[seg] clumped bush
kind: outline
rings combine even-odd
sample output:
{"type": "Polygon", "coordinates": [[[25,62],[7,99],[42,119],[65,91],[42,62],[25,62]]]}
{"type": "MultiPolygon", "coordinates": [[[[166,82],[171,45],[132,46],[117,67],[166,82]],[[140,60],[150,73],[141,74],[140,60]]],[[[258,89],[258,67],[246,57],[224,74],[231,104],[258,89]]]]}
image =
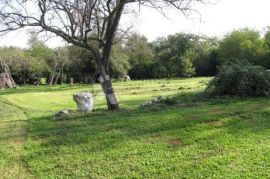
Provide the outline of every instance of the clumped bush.
{"type": "Polygon", "coordinates": [[[259,66],[254,66],[247,62],[242,62],[238,60],[236,61],[232,61],[222,66],[219,71],[217,75],[208,85],[206,92],[211,95],[218,96],[238,96],[242,97],[257,96],[266,96],[270,94],[270,77],[269,73],[263,68],[259,66]]]}

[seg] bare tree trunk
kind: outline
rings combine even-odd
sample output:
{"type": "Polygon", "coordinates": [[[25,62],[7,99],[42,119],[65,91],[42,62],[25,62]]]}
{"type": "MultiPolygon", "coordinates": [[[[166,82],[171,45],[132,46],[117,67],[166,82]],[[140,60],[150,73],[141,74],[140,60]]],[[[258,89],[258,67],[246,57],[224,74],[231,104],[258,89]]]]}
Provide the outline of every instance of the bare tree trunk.
{"type": "Polygon", "coordinates": [[[13,78],[12,77],[11,73],[8,66],[7,67],[7,63],[6,65],[5,69],[6,67],[6,72],[8,76],[10,83],[10,87],[13,88],[17,86],[13,78]]]}
{"type": "Polygon", "coordinates": [[[100,48],[99,51],[99,56],[97,56],[101,58],[96,58],[97,64],[99,68],[100,74],[99,80],[106,98],[107,104],[109,110],[116,110],[119,108],[118,101],[115,94],[111,81],[109,74],[109,60],[111,52],[113,42],[115,35],[116,30],[119,24],[120,20],[124,8],[123,4],[119,6],[117,11],[111,24],[109,22],[108,27],[110,30],[105,35],[106,42],[101,50],[100,48]]]}
{"type": "Polygon", "coordinates": [[[54,80],[54,85],[57,85],[59,80],[59,78],[61,74],[61,70],[59,70],[55,79],[54,80]]]}
{"type": "Polygon", "coordinates": [[[109,75],[110,74],[106,72],[105,68],[105,64],[103,64],[101,58],[100,59],[100,54],[95,54],[96,56],[96,60],[100,75],[98,79],[100,81],[101,85],[102,88],[106,99],[108,109],[111,110],[115,110],[119,109],[118,101],[115,94],[114,90],[112,86],[111,80],[109,75]]]}
{"type": "Polygon", "coordinates": [[[61,85],[63,84],[63,80],[64,76],[63,78],[64,74],[64,71],[63,73],[64,65],[66,64],[62,63],[59,70],[59,75],[60,79],[58,80],[61,85]]]}
{"type": "Polygon", "coordinates": [[[61,69],[61,73],[60,84],[62,85],[64,80],[64,76],[63,69],[61,69]]]}
{"type": "Polygon", "coordinates": [[[111,110],[115,110],[119,108],[118,102],[113,88],[112,85],[110,78],[111,77],[107,74],[101,74],[99,78],[99,80],[101,84],[102,88],[106,98],[107,104],[108,109],[111,110]]]}
{"type": "Polygon", "coordinates": [[[54,80],[55,72],[53,71],[50,76],[48,83],[50,85],[52,85],[54,80]]]}
{"type": "Polygon", "coordinates": [[[15,82],[12,77],[11,73],[8,66],[5,61],[5,60],[0,59],[0,76],[1,84],[0,84],[1,86],[0,87],[6,87],[13,88],[17,86],[15,82]]]}
{"type": "Polygon", "coordinates": [[[49,85],[53,85],[54,80],[56,72],[56,64],[54,64],[52,71],[50,75],[50,77],[48,83],[49,85]]]}

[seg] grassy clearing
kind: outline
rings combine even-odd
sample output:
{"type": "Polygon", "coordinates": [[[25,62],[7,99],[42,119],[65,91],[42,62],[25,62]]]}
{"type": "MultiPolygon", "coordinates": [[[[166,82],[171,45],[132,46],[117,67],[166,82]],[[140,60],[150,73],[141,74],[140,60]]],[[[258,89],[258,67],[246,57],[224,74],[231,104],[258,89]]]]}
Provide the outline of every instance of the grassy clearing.
{"type": "Polygon", "coordinates": [[[24,87],[17,90],[7,90],[1,92],[0,105],[0,132],[2,144],[0,150],[1,154],[0,161],[0,173],[4,172],[6,177],[18,177],[18,167],[24,177],[67,178],[76,178],[80,177],[93,178],[181,178],[270,178],[270,102],[269,98],[217,100],[199,103],[191,107],[177,107],[138,109],[137,106],[146,100],[160,95],[169,96],[178,93],[186,94],[200,92],[209,78],[196,78],[194,79],[147,81],[136,81],[128,83],[119,82],[114,84],[123,110],[115,112],[109,112],[105,110],[105,102],[99,87],[95,85],[90,87],[83,85],[76,86],[40,87],[24,87]],[[75,105],[72,101],[71,93],[85,90],[93,92],[96,96],[96,109],[92,114],[78,115],[68,118],[56,119],[53,115],[57,110],[65,108],[75,109],[75,105]],[[10,111],[6,114],[7,104],[10,111]],[[18,138],[17,134],[24,136],[18,138]]]}
{"type": "MultiPolygon", "coordinates": [[[[75,105],[72,99],[72,94],[73,94],[79,91],[89,91],[93,93],[96,97],[96,105],[95,105],[97,109],[105,109],[105,99],[103,93],[100,88],[100,84],[94,85],[85,85],[69,86],[69,85],[45,87],[26,87],[5,91],[3,93],[4,98],[21,107],[30,109],[39,110],[59,110],[65,108],[75,109],[75,105]]],[[[145,81],[121,82],[117,82],[113,84],[122,107],[132,109],[147,99],[151,99],[156,96],[163,95],[171,95],[180,92],[189,92],[202,90],[208,78],[195,78],[197,79],[169,80],[153,80],[145,81]]]]}

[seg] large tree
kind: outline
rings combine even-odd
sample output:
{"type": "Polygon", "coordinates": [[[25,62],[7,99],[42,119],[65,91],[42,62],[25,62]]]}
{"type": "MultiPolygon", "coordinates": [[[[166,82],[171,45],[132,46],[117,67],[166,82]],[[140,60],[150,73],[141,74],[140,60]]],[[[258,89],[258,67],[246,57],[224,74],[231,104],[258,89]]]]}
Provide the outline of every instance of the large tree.
{"type": "Polygon", "coordinates": [[[263,41],[260,36],[260,32],[251,29],[245,28],[244,29],[236,30],[226,35],[224,39],[221,41],[220,46],[218,50],[219,54],[219,59],[220,63],[223,63],[229,60],[244,60],[255,64],[259,63],[255,60],[257,60],[263,47],[263,41]]]}
{"type": "Polygon", "coordinates": [[[112,46],[116,32],[118,28],[121,17],[125,12],[129,4],[136,4],[143,6],[151,7],[163,11],[163,8],[172,7],[177,9],[181,12],[185,13],[190,11],[195,3],[201,3],[208,0],[1,0],[0,5],[0,32],[4,33],[20,29],[26,27],[38,27],[44,31],[50,32],[61,37],[67,42],[86,49],[92,52],[96,62],[100,76],[99,79],[107,100],[108,109],[114,110],[118,108],[118,102],[111,84],[109,71],[109,62],[112,46]]]}

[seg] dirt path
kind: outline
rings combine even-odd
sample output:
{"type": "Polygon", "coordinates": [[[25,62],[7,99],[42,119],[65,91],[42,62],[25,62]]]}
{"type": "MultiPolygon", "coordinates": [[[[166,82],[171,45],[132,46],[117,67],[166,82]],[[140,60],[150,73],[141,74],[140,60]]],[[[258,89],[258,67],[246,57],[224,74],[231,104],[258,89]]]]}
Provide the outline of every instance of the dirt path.
{"type": "Polygon", "coordinates": [[[29,129],[29,122],[25,113],[23,110],[11,104],[2,98],[0,96],[0,168],[1,178],[32,178],[31,172],[29,170],[26,163],[23,159],[24,148],[24,144],[26,143],[28,137],[29,129]]]}

